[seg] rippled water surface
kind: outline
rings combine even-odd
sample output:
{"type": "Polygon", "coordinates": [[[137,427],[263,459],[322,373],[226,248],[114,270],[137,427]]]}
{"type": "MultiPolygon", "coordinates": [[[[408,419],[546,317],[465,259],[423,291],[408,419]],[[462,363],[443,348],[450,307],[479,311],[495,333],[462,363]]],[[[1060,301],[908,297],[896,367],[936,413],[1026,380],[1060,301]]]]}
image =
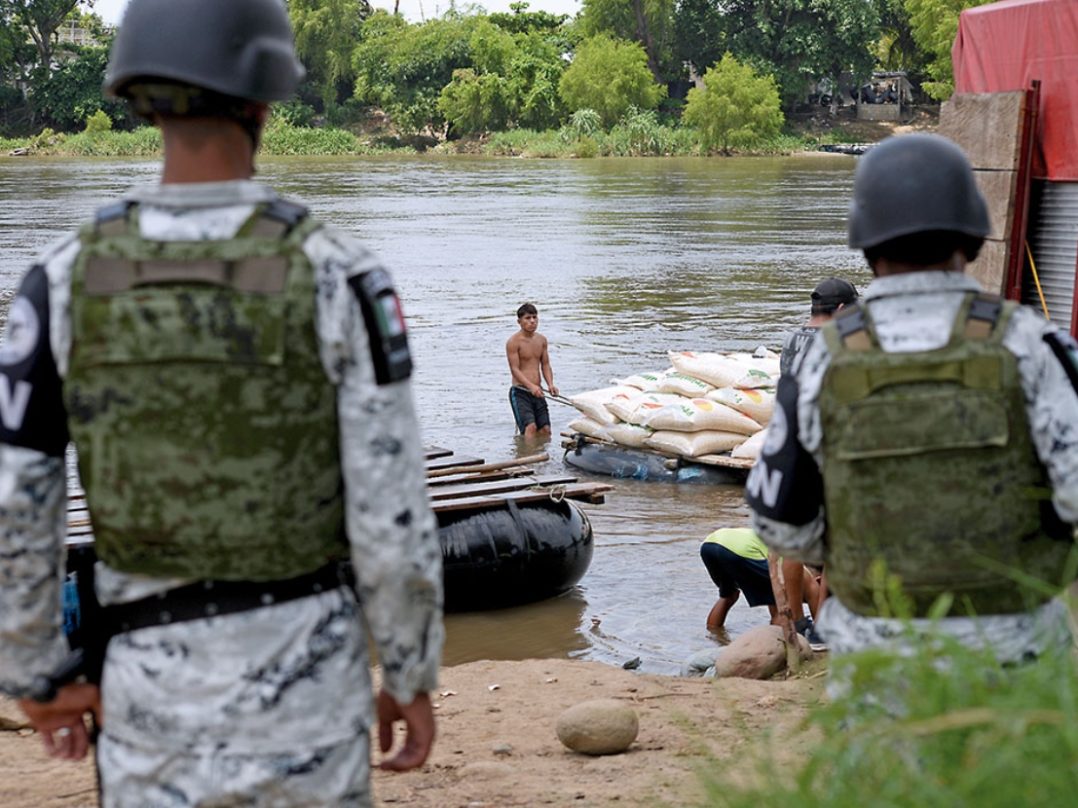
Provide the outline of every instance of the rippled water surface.
{"type": "MultiPolygon", "coordinates": [[[[260,177],[307,203],[320,218],[359,234],[394,272],[408,317],[416,362],[415,389],[425,442],[498,461],[534,452],[516,438],[506,395],[509,382],[503,343],[516,329],[514,310],[525,300],[536,302],[560,390],[569,394],[601,386],[612,377],[665,368],[669,349],[728,350],[780,345],[783,333],[806,319],[809,290],[822,278],[837,273],[862,286],[869,280],[860,258],[844,246],[844,216],[852,180],[853,158],[839,156],[746,159],[613,159],[565,161],[454,159],[289,159],[263,162],[260,177]]],[[[704,629],[704,617],[717,594],[697,555],[700,540],[715,527],[744,525],[748,518],[741,487],[612,481],[616,487],[603,506],[588,506],[597,546],[591,568],[574,593],[545,603],[506,611],[449,616],[447,664],[478,658],[579,657],[617,664],[641,656],[644,671],[675,673],[687,656],[713,643],[704,629]]],[[[4,160],[0,160],[0,289],[12,289],[37,252],[54,238],[86,219],[96,205],[132,185],[155,181],[155,162],[4,160]]],[[[764,609],[749,610],[741,600],[727,620],[731,635],[767,619],[764,609]]],[[[555,434],[569,423],[575,411],[551,404],[555,434]]],[[[551,472],[564,468],[557,439],[549,445],[551,472]]]]}

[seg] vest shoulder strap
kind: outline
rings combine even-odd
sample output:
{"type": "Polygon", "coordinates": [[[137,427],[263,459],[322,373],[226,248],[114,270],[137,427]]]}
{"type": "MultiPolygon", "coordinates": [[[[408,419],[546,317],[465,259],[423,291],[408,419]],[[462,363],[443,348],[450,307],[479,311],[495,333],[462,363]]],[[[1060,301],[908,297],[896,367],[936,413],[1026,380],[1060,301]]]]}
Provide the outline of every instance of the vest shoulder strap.
{"type": "Polygon", "coordinates": [[[963,334],[967,339],[986,340],[992,335],[996,328],[1003,310],[1003,300],[997,295],[982,293],[973,297],[970,301],[963,325],[963,334]]]}
{"type": "Polygon", "coordinates": [[[258,208],[253,215],[240,229],[237,235],[261,238],[285,238],[309,216],[309,210],[304,206],[281,198],[277,198],[258,208]]]}
{"type": "Polygon", "coordinates": [[[857,352],[865,352],[871,350],[876,343],[867,309],[855,303],[845,307],[835,315],[832,321],[837,335],[836,345],[829,345],[833,352],[836,348],[857,352]]]}
{"type": "Polygon", "coordinates": [[[95,213],[93,228],[93,234],[102,237],[110,237],[122,235],[128,231],[130,214],[135,203],[129,200],[123,200],[99,208],[95,213]]]}

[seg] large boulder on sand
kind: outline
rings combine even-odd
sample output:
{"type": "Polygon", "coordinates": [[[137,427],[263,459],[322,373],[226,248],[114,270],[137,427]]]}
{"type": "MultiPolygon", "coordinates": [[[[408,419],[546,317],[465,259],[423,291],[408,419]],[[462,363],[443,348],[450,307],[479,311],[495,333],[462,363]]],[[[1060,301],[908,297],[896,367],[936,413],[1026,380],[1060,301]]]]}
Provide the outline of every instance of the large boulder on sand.
{"type": "Polygon", "coordinates": [[[579,703],[565,710],[558,718],[556,732],[560,741],[571,750],[588,755],[606,755],[624,752],[637,737],[639,727],[638,718],[634,710],[624,703],[614,699],[598,699],[579,703]]]}
{"type": "MultiPolygon", "coordinates": [[[[739,636],[727,646],[715,661],[716,677],[735,677],[755,679],[767,679],[786,668],[786,648],[782,627],[775,625],[765,625],[753,629],[739,636]]],[[[802,659],[810,659],[813,653],[807,641],[802,635],[797,635],[799,652],[802,659]]]]}

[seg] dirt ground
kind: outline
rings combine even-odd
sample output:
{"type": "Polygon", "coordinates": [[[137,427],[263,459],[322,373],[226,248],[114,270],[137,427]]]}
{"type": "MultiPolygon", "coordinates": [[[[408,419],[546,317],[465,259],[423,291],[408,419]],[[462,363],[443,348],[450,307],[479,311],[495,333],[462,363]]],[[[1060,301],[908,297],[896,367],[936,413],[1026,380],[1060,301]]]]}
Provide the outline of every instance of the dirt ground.
{"type": "MultiPolygon", "coordinates": [[[[435,698],[439,737],[431,757],[421,770],[404,774],[374,773],[376,805],[451,808],[501,808],[509,806],[686,806],[706,803],[700,773],[735,761],[743,772],[749,755],[770,755],[780,762],[805,755],[811,736],[800,727],[809,707],[823,697],[823,661],[812,662],[802,676],[784,681],[709,680],[643,675],[597,663],[566,660],[528,660],[519,662],[483,661],[443,669],[435,698]],[[639,736],[625,754],[591,758],[569,751],[556,739],[555,726],[560,712],[576,703],[597,698],[617,698],[632,706],[639,716],[639,736]]],[[[44,755],[38,736],[23,728],[13,702],[0,700],[0,803],[6,808],[83,808],[97,805],[92,764],[54,761],[44,755]]]]}
{"type": "Polygon", "coordinates": [[[932,131],[937,128],[939,121],[939,108],[935,106],[915,107],[898,122],[857,120],[855,106],[848,105],[841,108],[833,118],[825,107],[808,113],[799,113],[789,116],[788,123],[791,129],[802,135],[818,137],[827,134],[841,135],[843,140],[850,142],[873,143],[895,134],[932,131]]]}

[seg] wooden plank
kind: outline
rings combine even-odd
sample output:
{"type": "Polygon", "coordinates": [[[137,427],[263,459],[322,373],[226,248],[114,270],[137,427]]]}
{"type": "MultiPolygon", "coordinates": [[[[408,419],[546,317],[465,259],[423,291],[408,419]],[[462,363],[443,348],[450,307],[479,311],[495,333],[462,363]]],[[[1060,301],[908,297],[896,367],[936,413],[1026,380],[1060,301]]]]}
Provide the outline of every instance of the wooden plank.
{"type": "MultiPolygon", "coordinates": [[[[499,470],[532,464],[542,462],[549,460],[549,455],[542,453],[523,457],[512,460],[479,465],[467,470],[474,471],[488,471],[499,470]]],[[[437,477],[444,476],[456,472],[449,470],[441,469],[437,470],[429,471],[428,477],[437,477]]],[[[428,469],[432,468],[428,463],[428,469]]]]}
{"type": "Polygon", "coordinates": [[[958,143],[966,152],[975,169],[1017,170],[1021,149],[1021,124],[1024,114],[1026,93],[1021,91],[976,94],[972,93],[956,94],[941,106],[938,133],[958,143]]]}
{"type": "Polygon", "coordinates": [[[438,487],[448,485],[453,485],[465,482],[480,482],[527,477],[535,474],[535,469],[522,467],[509,469],[485,472],[471,473],[465,470],[458,474],[436,477],[428,477],[427,483],[428,487],[438,487]]]}
{"type": "Polygon", "coordinates": [[[479,466],[484,463],[483,459],[479,458],[456,456],[430,460],[425,463],[428,472],[441,471],[452,468],[472,466],[479,466]]]}
{"type": "MultiPolygon", "coordinates": [[[[510,500],[519,503],[547,501],[551,499],[550,491],[523,491],[504,493],[500,495],[478,498],[442,500],[432,504],[435,513],[473,509],[478,510],[500,507],[510,500]]],[[[578,483],[558,490],[558,498],[589,502],[597,504],[605,500],[604,494],[615,487],[611,485],[594,483],[578,483]]]]}
{"type": "Polygon", "coordinates": [[[445,457],[453,455],[454,451],[440,447],[433,446],[431,447],[424,447],[424,457],[428,460],[445,457]]]}
{"type": "Polygon", "coordinates": [[[503,491],[512,491],[538,487],[549,487],[557,485],[564,485],[577,482],[578,477],[565,475],[536,478],[518,478],[506,480],[457,485],[433,489],[428,492],[431,500],[462,498],[472,496],[482,496],[503,491]]]}

